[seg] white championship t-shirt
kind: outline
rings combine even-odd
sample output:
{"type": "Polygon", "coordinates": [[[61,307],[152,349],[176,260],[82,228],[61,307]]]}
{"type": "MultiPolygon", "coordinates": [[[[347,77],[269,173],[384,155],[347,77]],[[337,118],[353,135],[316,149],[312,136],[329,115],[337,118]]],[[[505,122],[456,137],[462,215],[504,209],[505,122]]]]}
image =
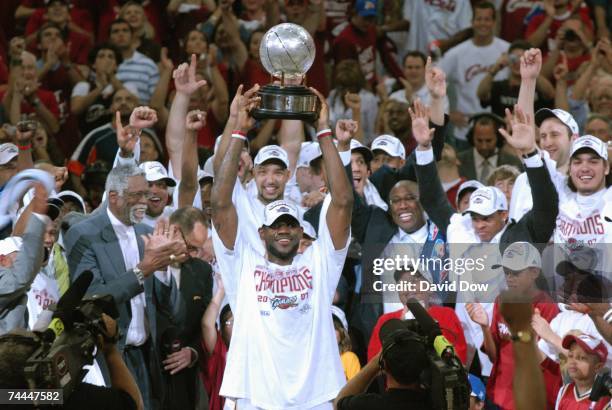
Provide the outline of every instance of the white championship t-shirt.
{"type": "MultiPolygon", "coordinates": [[[[330,310],[334,294],[348,250],[350,234],[343,249],[335,251],[325,217],[321,217],[318,238],[302,255],[297,255],[290,266],[280,266],[269,262],[255,250],[247,237],[243,236],[243,222],[245,216],[239,213],[240,220],[234,250],[226,249],[217,233],[213,230],[213,242],[225,289],[234,317],[233,332],[220,394],[232,398],[246,398],[255,406],[272,410],[310,408],[334,399],[345,381],[330,310]]],[[[321,215],[326,215],[331,199],[329,194],[324,202],[321,215]]]]}
{"type": "MultiPolygon", "coordinates": [[[[490,107],[483,108],[477,95],[477,88],[491,66],[493,66],[501,54],[508,51],[509,43],[499,38],[494,38],[490,45],[480,47],[475,45],[471,39],[464,42],[449,50],[440,61],[439,66],[446,74],[450,83],[455,87],[456,95],[456,105],[454,109],[469,116],[484,111],[490,112],[490,107]]],[[[463,128],[455,128],[455,137],[465,140],[468,127],[463,128]]],[[[508,77],[508,68],[500,71],[495,77],[496,82],[508,77]]]]}

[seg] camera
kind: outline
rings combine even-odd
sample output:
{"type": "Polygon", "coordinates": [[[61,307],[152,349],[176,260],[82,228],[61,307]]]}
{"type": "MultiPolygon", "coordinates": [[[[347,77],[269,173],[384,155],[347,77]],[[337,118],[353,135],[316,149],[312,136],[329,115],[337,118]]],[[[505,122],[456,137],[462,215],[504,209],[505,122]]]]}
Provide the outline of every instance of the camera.
{"type": "Polygon", "coordinates": [[[105,327],[102,317],[103,312],[114,319],[119,315],[112,295],[106,295],[83,299],[72,313],[74,320],[69,329],[62,330],[58,337],[53,337],[57,328],[53,331],[47,330],[39,334],[41,343],[37,350],[30,356],[24,367],[24,374],[30,389],[63,389],[64,399],[68,398],[74,389],[82,380],[86,374],[84,366],[93,363],[97,340],[99,335],[104,335],[105,327]]]}
{"type": "Polygon", "coordinates": [[[606,368],[604,370],[597,374],[589,396],[589,400],[596,402],[603,397],[612,395],[612,378],[610,374],[610,369],[606,368]]]}
{"type": "Polygon", "coordinates": [[[106,328],[102,315],[106,314],[114,319],[118,318],[119,314],[113,297],[109,295],[83,298],[93,279],[93,274],[89,271],[84,271],[75,281],[57,303],[49,327],[42,332],[35,332],[36,349],[25,362],[23,373],[30,389],[62,389],[65,401],[81,382],[86,373],[83,367],[93,362],[96,345],[99,336],[103,336],[107,342],[112,343],[116,342],[118,334],[112,340],[105,336],[106,328]]]}
{"type": "Polygon", "coordinates": [[[413,299],[406,304],[416,319],[403,321],[392,319],[384,324],[380,331],[381,341],[383,341],[383,351],[381,361],[385,355],[385,350],[389,350],[394,344],[409,342],[416,343],[424,349],[425,355],[424,361],[426,364],[419,377],[421,385],[425,387],[429,396],[428,407],[434,410],[465,410],[469,408],[471,390],[466,369],[455,354],[453,346],[442,335],[440,327],[419,303],[413,299]]]}

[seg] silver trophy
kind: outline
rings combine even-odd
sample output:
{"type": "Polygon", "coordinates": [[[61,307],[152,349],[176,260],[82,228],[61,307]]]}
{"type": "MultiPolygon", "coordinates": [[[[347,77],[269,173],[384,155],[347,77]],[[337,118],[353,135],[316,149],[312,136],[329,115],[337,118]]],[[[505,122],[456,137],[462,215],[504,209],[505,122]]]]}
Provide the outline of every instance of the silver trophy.
{"type": "Polygon", "coordinates": [[[255,109],[252,114],[256,119],[296,119],[306,121],[315,121],[318,116],[318,98],[305,85],[306,73],[312,65],[315,57],[315,44],[307,30],[298,25],[290,23],[283,23],[270,28],[263,37],[260,46],[260,59],[265,69],[274,79],[279,80],[280,84],[274,83],[263,86],[259,91],[261,102],[259,108],[255,109]]]}

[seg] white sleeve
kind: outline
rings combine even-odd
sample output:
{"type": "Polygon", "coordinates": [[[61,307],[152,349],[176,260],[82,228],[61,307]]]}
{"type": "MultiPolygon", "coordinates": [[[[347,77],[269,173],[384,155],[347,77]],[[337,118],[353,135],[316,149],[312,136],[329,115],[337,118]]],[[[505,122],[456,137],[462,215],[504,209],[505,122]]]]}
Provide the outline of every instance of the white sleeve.
{"type": "Polygon", "coordinates": [[[454,49],[450,49],[442,58],[439,63],[439,67],[446,73],[447,79],[451,82],[455,82],[456,66],[456,59],[455,54],[456,48],[454,49]]]}
{"type": "Polygon", "coordinates": [[[244,243],[241,238],[240,227],[238,227],[233,250],[226,248],[213,225],[212,230],[212,234],[213,246],[216,260],[223,282],[226,295],[233,305],[235,301],[239,285],[242,272],[242,262],[244,255],[244,243]]]}
{"type": "Polygon", "coordinates": [[[80,96],[85,96],[90,92],[90,88],[91,88],[89,83],[85,81],[79,81],[73,88],[72,92],[71,97],[80,96]]]}
{"type": "Polygon", "coordinates": [[[325,198],[322,206],[319,220],[318,237],[312,245],[313,251],[312,255],[316,258],[320,258],[319,262],[320,272],[324,277],[322,283],[327,283],[327,289],[332,299],[344,265],[348,250],[351,239],[351,234],[349,233],[346,243],[342,249],[336,250],[334,247],[330,232],[328,227],[326,218],[329,206],[331,203],[331,196],[329,193],[325,198]]]}
{"type": "Polygon", "coordinates": [[[426,165],[434,161],[433,147],[425,151],[415,149],[416,164],[421,166],[426,165]]]}
{"type": "MultiPolygon", "coordinates": [[[[457,32],[467,28],[471,27],[472,24],[473,12],[471,4],[469,1],[459,1],[460,9],[459,9],[456,17],[457,27],[457,32]]],[[[499,2],[502,0],[494,0],[499,2]]],[[[499,13],[497,18],[500,18],[499,13]]]]}

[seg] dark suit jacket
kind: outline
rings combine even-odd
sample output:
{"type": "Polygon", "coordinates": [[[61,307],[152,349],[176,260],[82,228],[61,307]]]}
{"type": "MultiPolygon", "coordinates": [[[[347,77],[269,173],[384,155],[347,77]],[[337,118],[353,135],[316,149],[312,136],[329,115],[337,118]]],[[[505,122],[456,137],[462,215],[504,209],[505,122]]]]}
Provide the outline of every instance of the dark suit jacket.
{"type": "MultiPolygon", "coordinates": [[[[117,346],[123,353],[128,328],[132,317],[130,299],[145,291],[146,309],[150,332],[149,355],[150,369],[160,369],[157,345],[158,336],[157,327],[157,310],[164,310],[175,323],[184,322],[185,306],[174,280],[170,280],[170,286],[166,286],[153,275],[145,279],[144,286],[140,285],[134,272],[126,269],[120,244],[105,209],[101,211],[92,215],[70,228],[66,235],[66,243],[72,245],[66,249],[71,281],[75,280],[83,271],[90,270],[93,274],[93,280],[87,292],[90,295],[94,294],[103,295],[109,294],[113,296],[120,315],[117,321],[121,337],[117,346]]],[[[144,251],[144,244],[140,235],[151,233],[153,229],[143,224],[134,225],[140,257],[142,258],[144,251]]],[[[152,372],[153,393],[160,393],[155,390],[156,384],[161,385],[161,371],[152,372]]]]}
{"type": "MultiPolygon", "coordinates": [[[[161,356],[163,362],[170,350],[168,345],[174,340],[179,340],[182,347],[189,347],[195,350],[200,358],[204,353],[201,347],[201,319],[212,297],[213,279],[211,265],[197,258],[190,258],[181,265],[180,282],[180,293],[186,307],[185,320],[180,325],[180,329],[163,311],[158,316],[158,327],[160,336],[161,356]]],[[[163,407],[165,409],[181,409],[194,408],[197,398],[198,366],[197,361],[194,367],[184,369],[178,373],[171,376],[167,371],[163,371],[167,393],[163,407]]]]}
{"type": "MultiPolygon", "coordinates": [[[[533,203],[533,208],[518,221],[510,220],[506,230],[502,235],[500,241],[500,250],[502,254],[506,247],[514,242],[525,241],[536,245],[540,244],[545,245],[549,240],[556,226],[556,220],[558,213],[558,195],[546,166],[535,168],[525,167],[530,186],[538,189],[532,189],[533,203]]],[[[417,165],[416,169],[419,187],[420,201],[429,216],[445,235],[451,218],[456,211],[449,203],[441,184],[435,163],[433,162],[423,166],[417,165]]]]}
{"type": "MultiPolygon", "coordinates": [[[[478,180],[476,168],[473,147],[457,154],[458,159],[462,163],[459,167],[459,174],[469,180],[478,180]]],[[[493,168],[496,166],[507,165],[512,165],[517,167],[521,173],[524,169],[521,160],[515,156],[508,154],[500,149],[498,150],[497,163],[493,168]]]]}

